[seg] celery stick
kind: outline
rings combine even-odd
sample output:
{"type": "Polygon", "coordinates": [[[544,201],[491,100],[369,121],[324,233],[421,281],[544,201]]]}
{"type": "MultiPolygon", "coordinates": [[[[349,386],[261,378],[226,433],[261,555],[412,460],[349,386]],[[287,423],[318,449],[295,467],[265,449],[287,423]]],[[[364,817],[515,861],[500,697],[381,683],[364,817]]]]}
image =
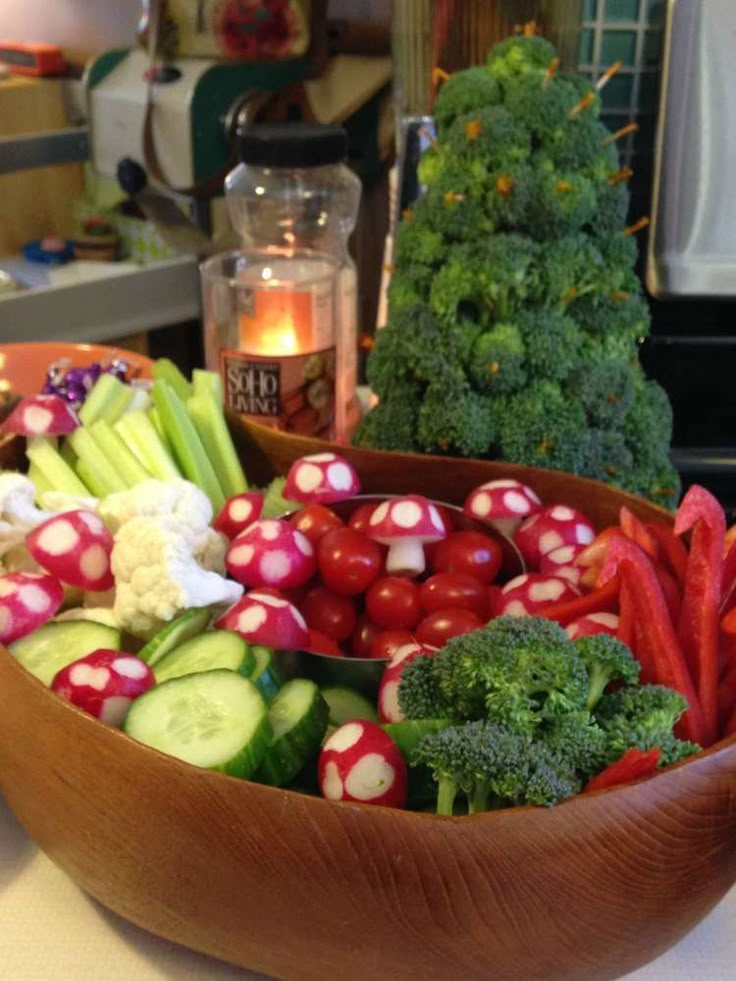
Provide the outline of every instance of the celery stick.
{"type": "Polygon", "coordinates": [[[65,461],[57,450],[50,445],[44,437],[33,437],[28,439],[27,444],[26,454],[31,464],[35,466],[53,490],[59,491],[72,495],[90,496],[90,490],[77,476],[65,461]]]}
{"type": "Polygon", "coordinates": [[[81,422],[85,425],[90,425],[102,417],[112,424],[124,413],[133,395],[131,387],[125,384],[112,374],[101,374],[78,413],[81,422]]]}
{"type": "Polygon", "coordinates": [[[180,479],[182,475],[158,434],[147,414],[142,411],[127,412],[113,427],[140,463],[156,478],[166,482],[180,479]]]}
{"type": "Polygon", "coordinates": [[[230,435],[220,404],[216,400],[210,388],[202,394],[191,397],[186,404],[187,411],[197,431],[226,497],[230,497],[247,490],[248,484],[230,435]]]}
{"type": "Polygon", "coordinates": [[[61,456],[68,465],[69,467],[74,468],[76,463],[76,455],[71,445],[66,438],[64,439],[59,448],[59,452],[61,456]]]}
{"type": "Polygon", "coordinates": [[[131,385],[132,396],[125,411],[127,412],[139,410],[147,411],[151,405],[151,400],[148,388],[141,385],[131,385]]]}
{"type": "Polygon", "coordinates": [[[107,495],[107,490],[105,485],[99,481],[98,477],[93,467],[88,465],[86,461],[79,459],[76,464],[75,470],[78,475],[90,489],[87,493],[103,499],[107,495]]]}
{"type": "Polygon", "coordinates": [[[109,461],[113,461],[123,479],[128,487],[132,487],[151,478],[151,473],[140,463],[135,455],[128,447],[117,432],[104,420],[99,420],[88,428],[94,441],[99,446],[102,453],[109,461]]]}
{"type": "Polygon", "coordinates": [[[159,379],[154,382],[152,390],[153,401],[165,430],[173,445],[177,460],[186,478],[190,480],[202,489],[209,498],[215,511],[219,511],[224,503],[225,497],[217,477],[199,436],[181,400],[165,380],[159,379]]]}
{"type": "Polygon", "coordinates": [[[218,373],[208,371],[201,369],[194,369],[192,374],[193,394],[196,396],[202,395],[209,391],[213,394],[219,405],[222,405],[224,401],[224,395],[221,377],[218,373]]]}
{"type": "Polygon", "coordinates": [[[154,362],[151,373],[154,380],[165,380],[183,402],[193,394],[191,385],[184,376],[174,362],[167,358],[159,358],[154,362]]]}
{"type": "Polygon", "coordinates": [[[126,484],[117,467],[117,461],[113,462],[105,455],[86,428],[80,427],[69,435],[68,439],[78,457],[77,472],[79,472],[79,463],[83,464],[83,472],[87,475],[85,482],[91,477],[92,483],[89,488],[99,497],[104,497],[111,493],[127,489],[126,484]]]}
{"type": "Polygon", "coordinates": [[[37,504],[40,504],[41,495],[48,491],[53,491],[54,489],[50,482],[46,478],[36,464],[31,463],[28,472],[28,476],[34,485],[36,493],[35,498],[37,504]]]}

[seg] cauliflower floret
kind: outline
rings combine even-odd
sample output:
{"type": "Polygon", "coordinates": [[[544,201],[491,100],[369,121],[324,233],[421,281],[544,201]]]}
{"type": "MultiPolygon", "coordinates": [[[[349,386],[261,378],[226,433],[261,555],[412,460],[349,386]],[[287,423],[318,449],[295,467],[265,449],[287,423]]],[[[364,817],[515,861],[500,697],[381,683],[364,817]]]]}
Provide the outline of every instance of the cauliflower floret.
{"type": "Polygon", "coordinates": [[[243,587],[198,564],[186,526],[178,517],[155,515],[127,519],[115,535],[111,563],[116,585],[114,612],[121,627],[136,636],[147,637],[163,622],[167,622],[188,608],[219,604],[232,605],[242,596],[243,587]]]}
{"type": "Polygon", "coordinates": [[[72,494],[62,491],[49,490],[41,493],[40,502],[43,507],[56,513],[75,510],[84,510],[96,512],[101,502],[97,497],[85,495],[72,494]]]}
{"type": "Polygon", "coordinates": [[[8,471],[0,473],[0,557],[22,544],[28,532],[52,516],[53,512],[41,510],[35,506],[35,486],[29,478],[17,472],[8,471]]]}
{"type": "Polygon", "coordinates": [[[111,531],[115,533],[130,520],[139,517],[169,516],[178,520],[196,561],[206,569],[220,573],[224,573],[224,562],[228,544],[227,539],[209,526],[214,514],[210,500],[196,485],[184,479],[168,482],[152,479],[135,486],[131,489],[109,495],[101,502],[99,512],[111,531]]]}

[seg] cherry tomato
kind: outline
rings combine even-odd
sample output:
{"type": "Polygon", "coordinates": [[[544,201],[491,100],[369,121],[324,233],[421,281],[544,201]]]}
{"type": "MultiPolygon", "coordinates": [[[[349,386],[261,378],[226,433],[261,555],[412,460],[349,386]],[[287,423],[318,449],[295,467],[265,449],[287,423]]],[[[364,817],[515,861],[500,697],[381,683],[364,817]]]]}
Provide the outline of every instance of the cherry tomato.
{"type": "Polygon", "coordinates": [[[345,657],[344,652],[334,640],[317,630],[309,628],[308,633],[308,640],[305,649],[310,652],[339,657],[345,657]]]}
{"type": "Polygon", "coordinates": [[[428,613],[451,607],[467,609],[486,619],[489,613],[488,588],[475,577],[466,573],[439,572],[435,574],[420,585],[420,601],[424,610],[428,613]]]}
{"type": "Polygon", "coordinates": [[[377,507],[379,502],[364,504],[358,507],[350,516],[347,523],[350,528],[365,534],[368,528],[370,517],[377,507]]]}
{"type": "Polygon", "coordinates": [[[371,646],[371,657],[380,659],[383,658],[391,658],[396,651],[401,647],[412,642],[414,638],[412,634],[406,630],[387,630],[379,633],[374,640],[371,646]]]}
{"type": "Polygon", "coordinates": [[[352,637],[351,646],[352,656],[360,658],[371,658],[372,645],[377,636],[382,632],[381,627],[374,623],[364,614],[358,618],[352,637]]]}
{"type": "Polygon", "coordinates": [[[497,606],[500,602],[501,598],[501,587],[497,585],[489,585],[488,590],[489,618],[490,619],[494,618],[497,614],[496,612],[497,606]]]}
{"type": "Polygon", "coordinates": [[[317,562],[319,571],[325,584],[335,592],[344,595],[355,595],[365,591],[379,575],[382,563],[381,553],[377,544],[362,534],[348,527],[332,528],[320,540],[317,547],[317,562]]]}
{"type": "Polygon", "coordinates": [[[420,622],[415,631],[415,639],[421,643],[441,648],[449,638],[478,629],[484,625],[484,621],[472,611],[466,609],[450,607],[431,613],[420,622]]]}
{"type": "Polygon", "coordinates": [[[487,584],[493,581],[499,570],[502,560],[501,546],[492,538],[480,532],[470,531],[457,531],[450,534],[434,547],[431,557],[433,572],[466,573],[487,584]]]}
{"type": "Polygon", "coordinates": [[[324,586],[318,585],[308,591],[301,604],[300,610],[309,628],[313,629],[339,643],[345,641],[351,634],[356,625],[357,615],[354,603],[350,597],[336,593],[324,586]]]}
{"type": "Polygon", "coordinates": [[[366,611],[371,619],[380,626],[390,629],[410,629],[417,624],[421,616],[421,608],[419,594],[419,588],[416,583],[406,577],[386,576],[376,580],[366,592],[366,611]]]}
{"type": "Polygon", "coordinates": [[[344,526],[342,520],[330,509],[323,504],[312,503],[297,511],[289,519],[289,523],[304,534],[315,548],[320,540],[330,529],[344,526]]]}

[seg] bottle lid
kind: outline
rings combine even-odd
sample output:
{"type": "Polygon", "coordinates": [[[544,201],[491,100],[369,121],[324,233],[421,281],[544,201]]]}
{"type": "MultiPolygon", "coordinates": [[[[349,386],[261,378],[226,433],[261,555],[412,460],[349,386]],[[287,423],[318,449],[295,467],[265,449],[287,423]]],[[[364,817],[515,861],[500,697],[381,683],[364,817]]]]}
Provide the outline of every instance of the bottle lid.
{"type": "Polygon", "coordinates": [[[308,168],[339,163],[347,159],[348,141],[346,130],[338,125],[294,122],[290,123],[257,124],[239,129],[237,135],[239,159],[244,163],[263,167],[308,168]]]}

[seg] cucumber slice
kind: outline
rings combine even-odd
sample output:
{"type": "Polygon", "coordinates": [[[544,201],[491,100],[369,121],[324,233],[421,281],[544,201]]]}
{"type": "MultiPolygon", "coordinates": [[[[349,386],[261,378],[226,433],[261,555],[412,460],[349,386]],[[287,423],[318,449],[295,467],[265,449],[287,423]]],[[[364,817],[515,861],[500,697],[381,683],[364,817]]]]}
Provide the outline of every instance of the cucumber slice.
{"type": "Polygon", "coordinates": [[[237,633],[224,630],[214,630],[196,636],[175,648],[156,662],[154,672],[157,684],[178,677],[218,669],[232,670],[246,677],[250,677],[255,667],[255,657],[247,642],[237,633]]]}
{"type": "Polygon", "coordinates": [[[153,636],[151,640],[143,647],[138,656],[151,667],[158,663],[163,657],[186,641],[203,633],[209,624],[211,611],[206,608],[192,608],[186,611],[153,636]]]}
{"type": "Polygon", "coordinates": [[[255,778],[261,782],[276,786],[282,786],[295,778],[319,747],[327,726],[329,709],[316,684],[308,679],[296,678],[286,682],[267,711],[273,734],[255,778]]]}
{"type": "Polygon", "coordinates": [[[340,686],[322,687],[322,694],[329,707],[329,723],[336,727],[355,719],[361,719],[376,722],[380,721],[376,707],[372,701],[352,688],[340,686]]]}
{"type": "Polygon", "coordinates": [[[271,737],[271,728],[264,699],[251,681],[230,670],[215,670],[172,679],[154,687],[133,702],[124,722],[124,731],[138,742],[196,766],[217,771],[241,778],[248,778],[256,771],[271,737]]]}
{"type": "Polygon", "coordinates": [[[255,659],[256,665],[250,679],[257,685],[268,703],[273,701],[283,684],[283,679],[274,660],[273,653],[270,648],[260,645],[255,645],[251,648],[255,659]]]}
{"type": "Polygon", "coordinates": [[[57,673],[72,662],[100,648],[121,650],[121,635],[119,630],[98,622],[81,621],[49,622],[30,634],[10,644],[8,649],[23,667],[48,687],[57,673]]]}

